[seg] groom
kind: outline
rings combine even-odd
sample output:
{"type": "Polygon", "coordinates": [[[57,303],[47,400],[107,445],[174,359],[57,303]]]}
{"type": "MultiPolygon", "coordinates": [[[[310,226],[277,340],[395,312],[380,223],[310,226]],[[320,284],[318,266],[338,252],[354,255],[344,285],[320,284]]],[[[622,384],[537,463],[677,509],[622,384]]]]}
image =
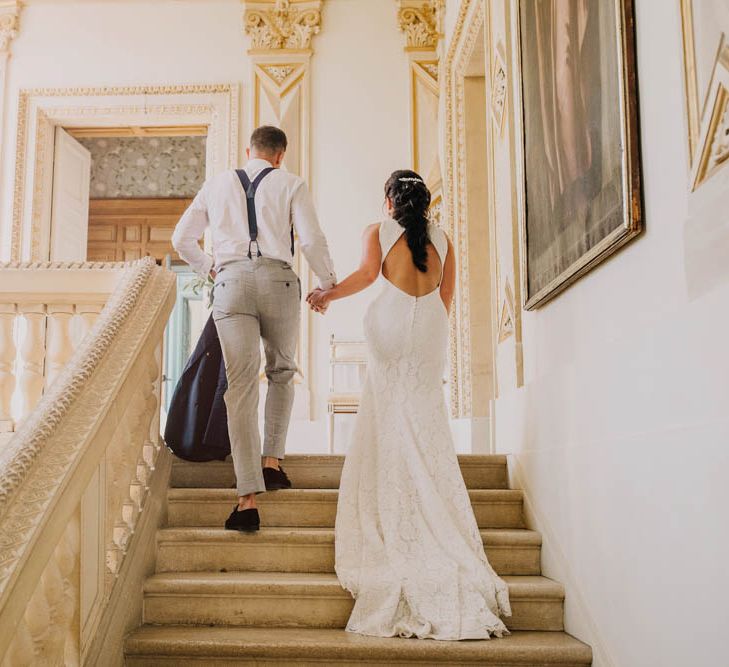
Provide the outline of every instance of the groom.
{"type": "Polygon", "coordinates": [[[228,383],[225,399],[238,498],[238,503],[224,524],[226,529],[256,531],[260,525],[255,494],[267,491],[292,487],[281,465],[294,397],[295,352],[299,333],[301,284],[292,267],[295,229],[301,249],[323,289],[336,283],[333,265],[307,186],[301,178],[280,169],[287,147],[287,137],[281,129],[263,125],[252,133],[244,170],[229,170],[207,180],[175,228],[171,242],[178,253],[199,275],[213,277],[213,316],[220,340],[228,383]],[[261,339],[265,350],[268,387],[265,410],[265,428],[262,460],[258,418],[258,394],[261,339]],[[213,256],[203,252],[198,243],[209,226],[213,256]]]}

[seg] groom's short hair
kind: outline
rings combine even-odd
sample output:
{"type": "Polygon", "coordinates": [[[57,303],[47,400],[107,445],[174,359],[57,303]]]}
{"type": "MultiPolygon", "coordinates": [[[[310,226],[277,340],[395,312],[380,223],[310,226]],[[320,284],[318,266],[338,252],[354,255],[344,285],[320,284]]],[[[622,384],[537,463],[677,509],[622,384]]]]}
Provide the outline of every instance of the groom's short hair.
{"type": "Polygon", "coordinates": [[[266,154],[274,154],[287,149],[287,138],[285,133],[279,128],[272,126],[261,126],[254,130],[250,139],[250,146],[258,152],[266,154]]]}

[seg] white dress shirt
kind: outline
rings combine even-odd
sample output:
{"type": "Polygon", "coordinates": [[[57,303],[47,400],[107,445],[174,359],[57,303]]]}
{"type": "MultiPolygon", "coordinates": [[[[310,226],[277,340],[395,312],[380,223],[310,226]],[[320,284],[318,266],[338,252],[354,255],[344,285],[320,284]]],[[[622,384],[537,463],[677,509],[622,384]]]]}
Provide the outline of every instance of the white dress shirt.
{"type": "MultiPolygon", "coordinates": [[[[172,236],[172,245],[181,257],[198,275],[207,276],[211,269],[228,260],[247,258],[250,240],[247,216],[246,196],[235,170],[231,169],[207,179],[198,193],[176,226],[172,236]],[[204,252],[198,243],[209,225],[211,230],[212,256],[204,252]]],[[[291,230],[292,224],[298,236],[298,244],[323,289],[336,284],[336,278],[326,239],[321,230],[309,191],[303,179],[281,169],[275,169],[262,180],[256,192],[255,201],[258,229],[258,244],[262,256],[292,263],[291,246],[291,230]]],[[[272,165],[264,159],[252,158],[244,168],[252,182],[261,170],[272,165]]],[[[255,242],[251,252],[257,252],[255,242]]]]}

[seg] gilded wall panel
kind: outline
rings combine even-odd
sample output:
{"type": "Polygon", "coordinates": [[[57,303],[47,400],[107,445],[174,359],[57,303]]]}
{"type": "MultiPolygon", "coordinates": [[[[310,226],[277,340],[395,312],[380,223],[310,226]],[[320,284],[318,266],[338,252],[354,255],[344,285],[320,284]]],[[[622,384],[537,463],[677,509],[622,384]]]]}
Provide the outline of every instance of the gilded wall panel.
{"type": "MultiPolygon", "coordinates": [[[[723,0],[680,0],[682,20],[686,108],[688,123],[688,139],[690,160],[693,165],[702,149],[702,127],[706,122],[711,123],[710,117],[714,112],[716,96],[722,92],[714,88],[717,69],[726,68],[726,52],[729,36],[729,5],[723,0]]],[[[712,141],[715,135],[703,138],[703,144],[712,141]]]]}
{"type": "MultiPolygon", "coordinates": [[[[320,32],[322,0],[243,0],[244,12],[244,29],[250,40],[249,58],[252,64],[252,104],[250,112],[252,127],[268,124],[281,128],[287,135],[288,145],[283,165],[285,169],[302,177],[310,186],[310,63],[313,37],[320,32]]],[[[310,346],[311,311],[303,302],[299,344],[297,348],[297,364],[303,375],[297,375],[297,385],[304,390],[305,404],[309,419],[314,417],[311,395],[312,364],[310,346]]],[[[298,247],[292,264],[300,278],[304,295],[310,290],[311,272],[298,247]]]]}
{"type": "Polygon", "coordinates": [[[689,155],[691,170],[691,189],[695,190],[729,161],[729,6],[721,0],[681,0],[685,86],[689,155]]]}

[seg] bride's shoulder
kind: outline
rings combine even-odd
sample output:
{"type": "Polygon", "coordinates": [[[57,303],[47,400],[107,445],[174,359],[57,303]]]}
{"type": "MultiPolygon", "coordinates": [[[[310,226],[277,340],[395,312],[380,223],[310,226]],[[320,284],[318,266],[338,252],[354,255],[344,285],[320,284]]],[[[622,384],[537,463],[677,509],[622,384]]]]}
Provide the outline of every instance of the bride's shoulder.
{"type": "Polygon", "coordinates": [[[449,237],[445,230],[439,225],[432,221],[428,223],[429,231],[432,235],[442,237],[440,238],[449,239],[449,237]]]}
{"type": "Polygon", "coordinates": [[[363,238],[365,241],[371,238],[379,238],[380,230],[382,225],[381,221],[367,225],[364,229],[363,234],[363,238]]]}
{"type": "Polygon", "coordinates": [[[450,244],[450,239],[447,233],[438,225],[430,221],[429,226],[429,235],[431,240],[441,252],[445,252],[450,244]]]}
{"type": "Polygon", "coordinates": [[[387,225],[387,220],[376,222],[370,224],[365,227],[364,234],[365,236],[370,235],[378,235],[385,229],[387,225]]]}

